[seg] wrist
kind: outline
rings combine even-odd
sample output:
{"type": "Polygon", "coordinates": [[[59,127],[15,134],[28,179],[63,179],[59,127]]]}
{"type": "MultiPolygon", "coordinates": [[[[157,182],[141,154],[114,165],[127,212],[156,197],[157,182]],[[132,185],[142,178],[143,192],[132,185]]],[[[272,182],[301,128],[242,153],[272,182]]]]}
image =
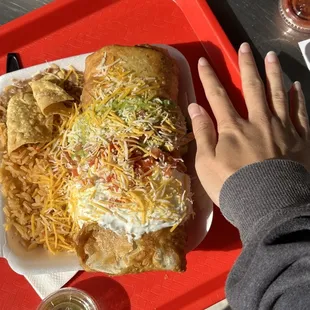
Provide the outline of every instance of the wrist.
{"type": "Polygon", "coordinates": [[[302,165],[294,161],[286,160],[273,159],[249,165],[240,169],[229,178],[223,185],[220,195],[220,208],[224,216],[234,225],[239,229],[242,241],[245,242],[248,235],[256,224],[263,221],[266,217],[280,209],[290,206],[296,205],[300,205],[309,201],[310,193],[310,175],[302,165]]]}

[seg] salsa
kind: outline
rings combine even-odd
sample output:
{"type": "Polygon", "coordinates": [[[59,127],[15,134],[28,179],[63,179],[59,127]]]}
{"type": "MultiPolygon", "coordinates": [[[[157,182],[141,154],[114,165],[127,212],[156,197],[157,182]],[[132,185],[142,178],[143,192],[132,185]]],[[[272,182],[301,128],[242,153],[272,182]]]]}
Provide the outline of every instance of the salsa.
{"type": "Polygon", "coordinates": [[[284,19],[287,24],[288,25],[296,30],[304,32],[310,32],[310,0],[281,0],[280,3],[280,11],[281,15],[284,19]]]}

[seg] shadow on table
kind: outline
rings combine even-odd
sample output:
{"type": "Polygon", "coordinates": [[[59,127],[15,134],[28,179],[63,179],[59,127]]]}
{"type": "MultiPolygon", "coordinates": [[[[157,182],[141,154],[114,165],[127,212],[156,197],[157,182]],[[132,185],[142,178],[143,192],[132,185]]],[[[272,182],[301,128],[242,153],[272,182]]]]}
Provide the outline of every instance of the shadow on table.
{"type": "Polygon", "coordinates": [[[240,89],[233,84],[232,78],[224,58],[223,53],[220,48],[215,45],[211,42],[188,42],[190,43],[174,44],[170,44],[173,46],[183,53],[183,54],[187,59],[190,65],[194,83],[196,95],[198,103],[204,106],[208,112],[212,115],[212,113],[209,105],[207,102],[198,74],[197,65],[199,58],[203,56],[207,57],[218,76],[221,82],[224,86],[228,93],[233,103],[236,108],[242,115],[242,116],[246,117],[246,113],[245,106],[242,93],[240,89]]]}
{"type": "Polygon", "coordinates": [[[124,288],[116,281],[110,278],[106,277],[93,277],[76,283],[72,286],[86,292],[92,296],[96,301],[101,309],[112,310],[131,310],[130,300],[128,295],[124,288]]]}
{"type": "Polygon", "coordinates": [[[238,50],[240,46],[244,42],[248,42],[251,46],[254,56],[258,66],[258,69],[264,81],[265,81],[264,59],[256,48],[252,40],[243,27],[238,18],[235,14],[227,0],[217,1],[219,0],[209,0],[208,4],[214,13],[231,42],[236,50],[238,50]]]}
{"type": "MultiPolygon", "coordinates": [[[[176,48],[186,57],[190,65],[194,83],[197,100],[197,102],[205,107],[208,112],[212,115],[210,107],[206,99],[198,74],[197,65],[198,59],[202,56],[207,56],[219,77],[220,80],[226,89],[230,97],[236,108],[244,118],[246,116],[247,112],[242,94],[239,88],[234,84],[221,50],[211,42],[204,42],[204,48],[201,42],[188,42],[190,43],[176,44],[171,44],[176,48]]],[[[212,226],[204,241],[195,249],[199,251],[204,250],[208,251],[212,250],[229,251],[241,248],[241,244],[238,231],[224,218],[218,208],[214,206],[214,216],[212,226]]],[[[189,171],[194,170],[194,157],[191,162],[187,160],[187,167],[189,171]]]]}
{"type": "Polygon", "coordinates": [[[241,249],[242,246],[238,230],[227,221],[223,216],[220,211],[218,207],[214,206],[214,216],[212,225],[210,230],[206,237],[203,241],[194,251],[224,251],[226,252],[234,250],[241,249]]]}

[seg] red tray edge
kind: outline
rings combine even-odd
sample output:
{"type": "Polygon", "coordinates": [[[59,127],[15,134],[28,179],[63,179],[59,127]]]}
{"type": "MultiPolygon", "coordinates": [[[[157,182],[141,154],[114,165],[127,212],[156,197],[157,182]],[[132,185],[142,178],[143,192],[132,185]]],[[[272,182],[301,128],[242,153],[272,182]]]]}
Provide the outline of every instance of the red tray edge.
{"type": "Polygon", "coordinates": [[[204,48],[206,51],[206,42],[205,37],[206,31],[211,30],[213,31],[217,38],[222,50],[227,58],[233,66],[238,76],[240,77],[240,73],[238,63],[238,58],[237,53],[226,34],[213,13],[206,0],[197,0],[193,3],[192,1],[184,0],[174,0],[180,8],[184,14],[204,48]],[[208,26],[209,30],[203,27],[204,24],[208,26]],[[201,19],[197,18],[197,16],[201,16],[201,19]]]}

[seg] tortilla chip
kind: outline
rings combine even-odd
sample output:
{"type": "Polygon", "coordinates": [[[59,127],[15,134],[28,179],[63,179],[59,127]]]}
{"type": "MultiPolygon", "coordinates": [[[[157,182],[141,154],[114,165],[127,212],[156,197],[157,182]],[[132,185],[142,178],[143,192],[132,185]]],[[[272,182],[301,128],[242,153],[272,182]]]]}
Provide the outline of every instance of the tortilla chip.
{"type": "Polygon", "coordinates": [[[7,116],[7,122],[8,152],[9,154],[23,145],[31,143],[42,143],[50,141],[52,137],[52,121],[51,117],[47,118],[41,112],[32,94],[30,93],[19,93],[12,97],[8,103],[7,116]]]}
{"type": "Polygon", "coordinates": [[[60,114],[64,113],[66,114],[70,113],[71,109],[65,106],[65,102],[74,100],[74,98],[69,95],[66,91],[56,84],[48,80],[40,79],[41,80],[34,81],[29,83],[32,89],[34,97],[41,111],[44,115],[55,114],[60,114]]]}
{"type": "Polygon", "coordinates": [[[0,123],[0,152],[2,152],[6,149],[7,137],[7,128],[5,123],[0,123]]]}

